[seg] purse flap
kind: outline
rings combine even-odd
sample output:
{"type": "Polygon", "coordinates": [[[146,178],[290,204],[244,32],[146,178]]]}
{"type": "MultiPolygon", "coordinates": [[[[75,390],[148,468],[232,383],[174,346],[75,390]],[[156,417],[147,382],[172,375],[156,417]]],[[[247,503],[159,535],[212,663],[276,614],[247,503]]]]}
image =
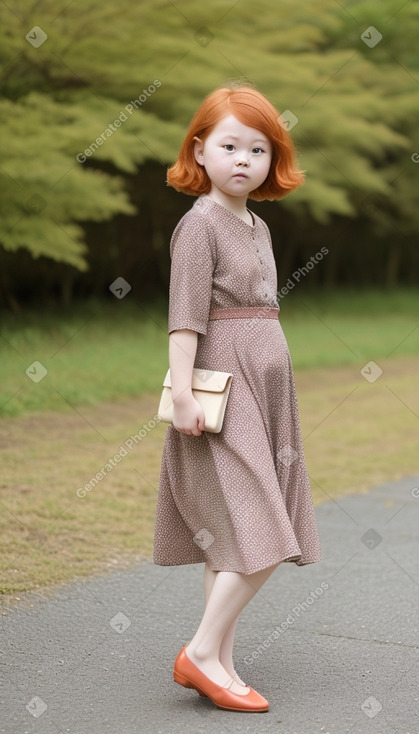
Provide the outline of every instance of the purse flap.
{"type": "MultiPolygon", "coordinates": [[[[232,373],[223,372],[194,368],[192,376],[192,384],[191,386],[193,390],[201,390],[209,392],[222,392],[225,390],[228,380],[233,376],[232,373]]],[[[171,387],[170,372],[170,367],[165,377],[163,384],[164,387],[171,387]]]]}

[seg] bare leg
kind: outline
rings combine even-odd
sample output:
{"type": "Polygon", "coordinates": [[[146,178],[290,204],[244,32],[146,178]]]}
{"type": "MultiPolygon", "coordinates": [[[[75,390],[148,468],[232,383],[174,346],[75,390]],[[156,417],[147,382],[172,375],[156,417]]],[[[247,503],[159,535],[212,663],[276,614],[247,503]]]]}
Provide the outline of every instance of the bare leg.
{"type": "MultiPolygon", "coordinates": [[[[233,647],[235,634],[239,616],[237,616],[228,629],[223,638],[220,647],[219,659],[224,668],[235,681],[241,685],[246,685],[244,683],[235,670],[233,660],[233,647]]],[[[207,604],[218,572],[212,570],[207,562],[204,569],[204,578],[205,606],[207,604]]]]}
{"type": "Polygon", "coordinates": [[[244,608],[279,564],[270,567],[248,575],[234,572],[217,572],[202,620],[195,635],[186,649],[187,655],[198,668],[217,685],[229,687],[231,692],[246,695],[250,689],[233,681],[231,684],[231,676],[221,663],[219,657],[222,640],[230,627],[244,608]]]}

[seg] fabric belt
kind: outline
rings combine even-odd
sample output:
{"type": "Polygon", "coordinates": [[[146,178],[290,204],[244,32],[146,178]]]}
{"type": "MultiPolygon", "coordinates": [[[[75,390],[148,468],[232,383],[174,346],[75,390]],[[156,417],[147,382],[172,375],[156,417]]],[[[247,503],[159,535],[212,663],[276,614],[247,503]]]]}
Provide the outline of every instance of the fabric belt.
{"type": "Polygon", "coordinates": [[[279,312],[279,308],[266,307],[262,306],[250,306],[248,307],[241,307],[217,309],[210,310],[209,316],[209,320],[244,318],[270,318],[278,319],[279,312]]]}

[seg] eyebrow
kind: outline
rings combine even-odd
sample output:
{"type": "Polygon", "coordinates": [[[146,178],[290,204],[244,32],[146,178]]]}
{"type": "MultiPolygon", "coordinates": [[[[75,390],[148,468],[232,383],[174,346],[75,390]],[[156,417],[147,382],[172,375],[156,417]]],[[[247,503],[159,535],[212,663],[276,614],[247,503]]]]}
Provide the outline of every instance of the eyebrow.
{"type": "MultiPolygon", "coordinates": [[[[224,137],[228,137],[232,139],[238,140],[239,138],[240,137],[230,134],[225,134],[221,136],[224,137]]],[[[255,138],[254,137],[253,142],[261,142],[265,143],[268,142],[267,139],[263,138],[255,138]]]]}

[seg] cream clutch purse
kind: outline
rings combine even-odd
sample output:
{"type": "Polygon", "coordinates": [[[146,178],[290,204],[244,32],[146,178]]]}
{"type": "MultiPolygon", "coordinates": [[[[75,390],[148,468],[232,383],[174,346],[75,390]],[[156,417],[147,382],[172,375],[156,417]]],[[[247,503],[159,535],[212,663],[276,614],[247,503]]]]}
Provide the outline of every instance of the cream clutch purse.
{"type": "MultiPolygon", "coordinates": [[[[205,431],[218,434],[221,430],[233,375],[231,373],[193,368],[191,388],[193,396],[203,408],[205,417],[205,431]]],[[[158,410],[158,415],[163,422],[173,423],[173,406],[170,375],[170,367],[163,382],[163,389],[158,410]]]]}

